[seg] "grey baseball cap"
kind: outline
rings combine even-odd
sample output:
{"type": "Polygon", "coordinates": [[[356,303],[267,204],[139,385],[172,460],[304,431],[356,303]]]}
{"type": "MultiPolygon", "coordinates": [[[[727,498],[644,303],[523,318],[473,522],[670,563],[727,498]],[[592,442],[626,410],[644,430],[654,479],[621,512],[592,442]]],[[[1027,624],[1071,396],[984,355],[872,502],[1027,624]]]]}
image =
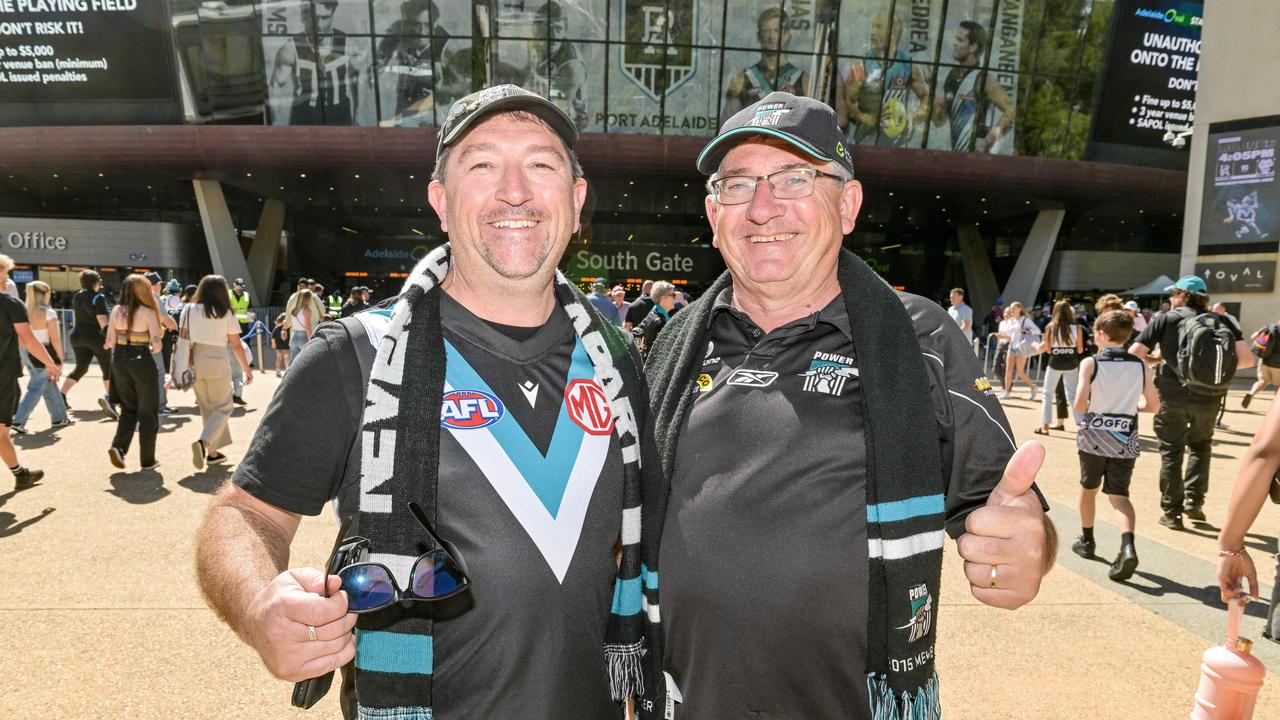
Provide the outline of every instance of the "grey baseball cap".
{"type": "Polygon", "coordinates": [[[487,88],[463,97],[452,105],[439,131],[437,155],[448,145],[459,139],[466,130],[482,118],[495,112],[517,110],[529,112],[547,122],[554,132],[563,139],[567,146],[572,147],[578,139],[577,127],[563,110],[542,96],[512,84],[507,84],[487,88]]]}
{"type": "Polygon", "coordinates": [[[711,175],[715,173],[724,157],[733,147],[748,138],[763,136],[781,139],[818,160],[838,163],[854,174],[852,159],[836,120],[835,112],[825,103],[783,92],[773,92],[736,113],[723,124],[718,135],[710,141],[697,158],[697,169],[704,174],[711,175]]]}

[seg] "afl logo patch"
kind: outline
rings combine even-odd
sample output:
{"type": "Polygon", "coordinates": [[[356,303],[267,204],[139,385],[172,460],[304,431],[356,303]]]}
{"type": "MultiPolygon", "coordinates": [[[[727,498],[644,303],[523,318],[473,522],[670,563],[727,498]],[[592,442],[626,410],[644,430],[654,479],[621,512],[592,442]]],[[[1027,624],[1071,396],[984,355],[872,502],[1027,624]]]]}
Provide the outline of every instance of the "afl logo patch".
{"type": "Polygon", "coordinates": [[[571,420],[590,435],[607,435],[612,431],[613,419],[610,406],[603,391],[594,380],[584,379],[575,379],[568,384],[565,391],[565,405],[571,420]]]}
{"type": "Polygon", "coordinates": [[[445,393],[442,398],[441,425],[446,428],[464,430],[483,428],[495,423],[504,416],[505,410],[502,404],[495,396],[481,391],[469,390],[454,390],[445,393]]]}

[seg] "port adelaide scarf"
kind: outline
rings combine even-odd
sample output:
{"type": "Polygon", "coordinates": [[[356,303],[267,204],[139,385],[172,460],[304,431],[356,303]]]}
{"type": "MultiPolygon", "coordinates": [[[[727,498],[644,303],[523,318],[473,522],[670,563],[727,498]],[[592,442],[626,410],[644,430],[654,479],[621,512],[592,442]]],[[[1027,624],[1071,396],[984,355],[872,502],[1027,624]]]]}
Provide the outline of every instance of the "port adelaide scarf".
{"type": "MultiPolygon", "coordinates": [[[[839,258],[838,279],[850,322],[859,364],[867,457],[866,490],[869,579],[867,680],[873,720],[937,720],[941,715],[934,655],[945,514],[942,450],[937,435],[927,430],[937,426],[929,392],[930,382],[912,322],[897,294],[863,260],[844,250],[839,258]]],[[[727,272],[704,295],[704,299],[674,316],[647,359],[658,466],[646,464],[646,475],[659,471],[668,484],[676,456],[676,442],[693,400],[690,390],[700,369],[714,298],[732,283],[727,272]]]]}
{"type": "MultiPolygon", "coordinates": [[[[405,507],[410,500],[418,502],[434,522],[436,511],[442,397],[445,379],[445,360],[438,287],[451,267],[450,247],[445,244],[422,259],[409,276],[378,344],[368,386],[360,440],[361,464],[356,532],[370,540],[373,560],[386,564],[404,586],[414,560],[426,550],[423,532],[405,507]]],[[[593,365],[594,377],[608,400],[623,461],[623,506],[620,565],[602,655],[607,664],[613,696],[620,701],[654,688],[657,654],[651,651],[657,631],[657,541],[660,524],[643,519],[640,430],[645,421],[646,393],[638,355],[618,329],[602,319],[582,294],[557,272],[554,285],[555,297],[570,319],[593,365]]],[[[356,629],[355,681],[358,718],[371,720],[430,720],[432,703],[432,625],[430,603],[412,603],[361,616],[356,629]]]]}

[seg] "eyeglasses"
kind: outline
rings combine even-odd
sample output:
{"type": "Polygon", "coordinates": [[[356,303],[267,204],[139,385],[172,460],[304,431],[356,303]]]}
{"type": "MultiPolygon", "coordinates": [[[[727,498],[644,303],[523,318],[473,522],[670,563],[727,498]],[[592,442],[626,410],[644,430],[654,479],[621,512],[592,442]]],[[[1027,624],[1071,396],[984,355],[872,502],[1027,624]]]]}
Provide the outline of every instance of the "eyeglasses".
{"type": "Polygon", "coordinates": [[[439,548],[428,551],[415,560],[410,575],[408,589],[401,589],[391,571],[384,564],[365,561],[369,554],[369,541],[364,538],[351,538],[350,556],[355,562],[344,567],[336,573],[342,580],[341,589],[348,594],[348,613],[367,613],[382,609],[400,601],[431,601],[444,599],[460,593],[471,585],[461,558],[456,548],[436,535],[430,526],[425,513],[417,503],[411,502],[407,506],[415,518],[439,548]]]}
{"type": "Polygon", "coordinates": [[[845,178],[811,168],[796,168],[784,170],[761,176],[730,176],[717,179],[710,184],[717,203],[724,205],[733,205],[746,203],[752,200],[760,180],[766,180],[774,199],[798,199],[812,195],[818,177],[830,178],[844,184],[845,178]]]}

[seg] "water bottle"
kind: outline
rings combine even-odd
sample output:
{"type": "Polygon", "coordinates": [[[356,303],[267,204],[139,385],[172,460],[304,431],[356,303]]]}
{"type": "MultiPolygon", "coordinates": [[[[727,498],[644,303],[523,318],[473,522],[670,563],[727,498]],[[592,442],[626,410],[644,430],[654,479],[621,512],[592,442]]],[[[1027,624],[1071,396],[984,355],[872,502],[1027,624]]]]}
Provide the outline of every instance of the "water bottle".
{"type": "Polygon", "coordinates": [[[1225,644],[1207,649],[1203,655],[1201,679],[1195,697],[1195,706],[1190,716],[1194,720],[1252,720],[1257,697],[1267,672],[1261,661],[1250,653],[1252,643],[1249,639],[1239,637],[1239,628],[1248,596],[1233,598],[1228,604],[1228,636],[1225,644]]]}

